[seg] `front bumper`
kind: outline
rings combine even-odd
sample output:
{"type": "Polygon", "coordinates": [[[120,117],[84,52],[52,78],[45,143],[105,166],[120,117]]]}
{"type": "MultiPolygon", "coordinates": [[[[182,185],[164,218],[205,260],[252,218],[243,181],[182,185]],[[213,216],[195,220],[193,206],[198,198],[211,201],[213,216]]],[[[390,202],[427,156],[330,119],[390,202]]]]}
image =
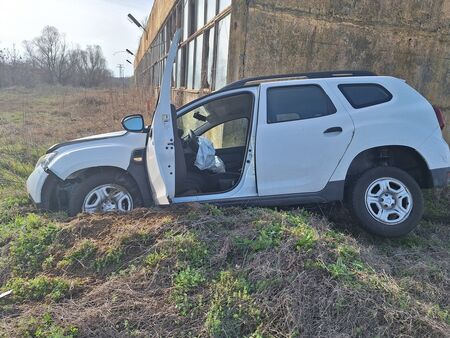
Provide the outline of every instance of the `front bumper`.
{"type": "Polygon", "coordinates": [[[46,173],[42,167],[38,166],[32,173],[27,180],[26,185],[27,191],[29,195],[35,204],[40,205],[42,202],[42,192],[45,182],[49,175],[50,174],[46,173]]]}
{"type": "Polygon", "coordinates": [[[442,188],[447,187],[450,183],[450,167],[446,167],[448,168],[443,168],[435,169],[431,170],[431,173],[433,182],[433,186],[436,188],[442,188]]]}

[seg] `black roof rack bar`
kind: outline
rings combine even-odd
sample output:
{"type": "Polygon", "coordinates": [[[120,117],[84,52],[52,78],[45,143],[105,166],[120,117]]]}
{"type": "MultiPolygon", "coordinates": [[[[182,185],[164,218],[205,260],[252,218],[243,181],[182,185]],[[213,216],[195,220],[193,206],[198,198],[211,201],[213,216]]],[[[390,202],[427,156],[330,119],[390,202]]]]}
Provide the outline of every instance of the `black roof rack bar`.
{"type": "Polygon", "coordinates": [[[253,82],[258,84],[265,81],[276,80],[288,79],[290,78],[294,79],[298,78],[311,79],[327,78],[338,77],[351,77],[374,76],[378,76],[375,73],[367,71],[328,71],[326,72],[314,72],[306,73],[288,74],[265,76],[255,77],[242,79],[232,83],[219,90],[220,91],[224,91],[241,88],[246,86],[253,82]]]}

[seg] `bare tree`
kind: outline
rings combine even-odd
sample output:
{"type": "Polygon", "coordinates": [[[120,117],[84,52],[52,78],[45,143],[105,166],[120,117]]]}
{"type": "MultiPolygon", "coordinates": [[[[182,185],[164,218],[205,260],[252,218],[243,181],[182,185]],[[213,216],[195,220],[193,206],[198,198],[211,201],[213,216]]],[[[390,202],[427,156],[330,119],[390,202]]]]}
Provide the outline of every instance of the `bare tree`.
{"type": "Polygon", "coordinates": [[[14,44],[12,48],[8,48],[0,49],[0,87],[8,86],[25,85],[31,85],[34,81],[34,73],[30,67],[23,58],[15,46],[14,44]]]}
{"type": "Polygon", "coordinates": [[[74,49],[68,48],[65,38],[55,27],[47,26],[42,31],[41,35],[29,41],[24,41],[25,51],[25,58],[23,58],[15,47],[11,49],[0,49],[0,87],[15,85],[33,86],[37,82],[45,82],[49,84],[55,84],[91,87],[98,86],[107,82],[113,75],[108,69],[101,47],[97,45],[89,46],[84,50],[78,47],[74,49]]]}
{"type": "Polygon", "coordinates": [[[111,73],[108,70],[106,64],[106,60],[104,57],[101,47],[97,45],[92,46],[87,46],[86,50],[79,51],[80,61],[80,68],[82,80],[82,85],[89,87],[97,86],[104,82],[107,78],[111,77],[111,73]]]}
{"type": "Polygon", "coordinates": [[[33,65],[41,70],[48,83],[54,84],[56,83],[65,84],[72,74],[69,74],[75,70],[75,65],[71,64],[68,50],[64,35],[60,34],[56,28],[51,26],[45,26],[40,36],[30,41],[24,42],[26,52],[29,59],[33,65]]]}

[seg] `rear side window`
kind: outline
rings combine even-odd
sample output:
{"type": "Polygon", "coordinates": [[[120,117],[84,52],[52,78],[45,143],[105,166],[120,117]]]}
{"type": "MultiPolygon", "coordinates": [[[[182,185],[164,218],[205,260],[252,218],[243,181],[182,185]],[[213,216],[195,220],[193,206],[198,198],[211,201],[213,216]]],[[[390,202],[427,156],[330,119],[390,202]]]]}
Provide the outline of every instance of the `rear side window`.
{"type": "Polygon", "coordinates": [[[384,87],[378,84],[343,84],[338,86],[340,90],[352,106],[356,109],[368,107],[384,103],[391,101],[393,97],[391,93],[384,87]]]}
{"type": "Polygon", "coordinates": [[[316,85],[303,85],[301,86],[278,87],[268,89],[267,98],[267,115],[268,123],[275,123],[299,120],[315,118],[330,115],[336,113],[336,109],[332,102],[321,87],[316,85]]]}

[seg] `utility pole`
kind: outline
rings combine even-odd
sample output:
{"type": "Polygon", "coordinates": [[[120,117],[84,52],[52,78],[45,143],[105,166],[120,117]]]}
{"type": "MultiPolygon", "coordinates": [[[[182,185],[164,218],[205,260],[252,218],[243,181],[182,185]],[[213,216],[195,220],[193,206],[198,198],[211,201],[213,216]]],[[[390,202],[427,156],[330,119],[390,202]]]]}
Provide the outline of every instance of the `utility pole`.
{"type": "Polygon", "coordinates": [[[119,77],[121,78],[122,84],[122,88],[123,98],[125,97],[124,92],[124,86],[125,88],[124,79],[124,65],[122,64],[118,64],[117,67],[119,70],[119,77]]]}

